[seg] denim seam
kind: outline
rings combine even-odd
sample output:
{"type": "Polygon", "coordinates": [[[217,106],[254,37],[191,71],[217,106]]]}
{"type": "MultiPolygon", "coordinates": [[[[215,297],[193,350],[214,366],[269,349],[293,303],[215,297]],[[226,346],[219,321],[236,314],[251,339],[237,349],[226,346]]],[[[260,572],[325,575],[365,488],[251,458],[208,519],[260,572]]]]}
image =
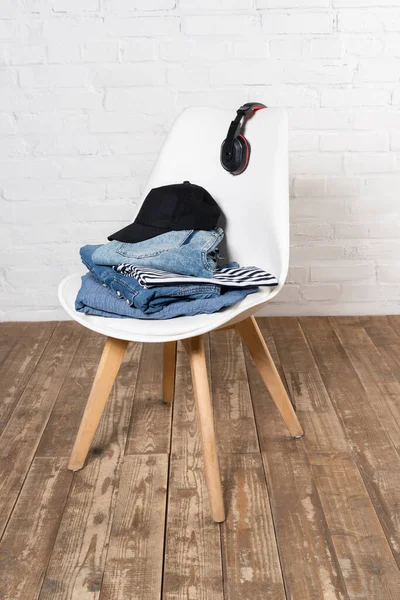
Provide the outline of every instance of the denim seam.
{"type": "Polygon", "coordinates": [[[154,257],[158,256],[164,253],[176,250],[183,246],[188,238],[192,234],[194,230],[187,230],[189,231],[188,235],[184,238],[182,242],[169,248],[164,249],[154,252],[148,252],[134,255],[130,254],[125,254],[117,249],[114,251],[118,254],[126,258],[132,259],[131,258],[139,259],[154,257]]]}
{"type": "Polygon", "coordinates": [[[213,248],[219,245],[223,238],[223,234],[222,230],[218,227],[218,232],[214,230],[212,233],[212,239],[207,241],[203,246],[201,252],[202,261],[204,266],[210,273],[214,273],[214,263],[211,265],[207,257],[207,256],[213,248]]]}
{"type": "MultiPolygon", "coordinates": [[[[118,284],[128,291],[132,296],[133,298],[140,292],[138,291],[134,291],[126,284],[122,281],[116,278],[114,278],[112,283],[114,283],[118,284]]],[[[114,292],[115,291],[112,287],[111,290],[112,288],[114,292]]]]}

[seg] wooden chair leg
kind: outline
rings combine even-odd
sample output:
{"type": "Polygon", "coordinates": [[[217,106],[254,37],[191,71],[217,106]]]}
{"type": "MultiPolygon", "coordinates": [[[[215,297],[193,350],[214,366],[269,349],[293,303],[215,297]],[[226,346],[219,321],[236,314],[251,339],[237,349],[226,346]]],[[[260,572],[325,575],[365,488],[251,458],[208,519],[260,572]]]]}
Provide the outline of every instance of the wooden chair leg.
{"type": "Polygon", "coordinates": [[[172,401],[174,396],[175,384],[176,356],[177,341],[173,341],[171,342],[165,342],[163,345],[163,399],[166,404],[172,401]]]}
{"type": "Polygon", "coordinates": [[[125,354],[128,343],[128,341],[108,337],[100,361],[83,416],[75,442],[70,459],[68,467],[71,471],[76,471],[82,468],[86,459],[89,449],[97,428],[113,384],[125,354]]]}
{"type": "Polygon", "coordinates": [[[184,346],[189,356],[195,399],[196,403],[199,427],[201,438],[205,475],[213,520],[216,522],[223,522],[225,518],[222,489],[220,475],[214,428],[212,406],[208,381],[204,345],[202,337],[195,337],[188,340],[183,340],[184,346]]]}
{"type": "Polygon", "coordinates": [[[260,374],[290,433],[295,438],[301,438],[304,434],[290,400],[273,361],[261,332],[256,322],[255,318],[252,316],[236,324],[237,329],[247,347],[252,358],[260,374]]]}

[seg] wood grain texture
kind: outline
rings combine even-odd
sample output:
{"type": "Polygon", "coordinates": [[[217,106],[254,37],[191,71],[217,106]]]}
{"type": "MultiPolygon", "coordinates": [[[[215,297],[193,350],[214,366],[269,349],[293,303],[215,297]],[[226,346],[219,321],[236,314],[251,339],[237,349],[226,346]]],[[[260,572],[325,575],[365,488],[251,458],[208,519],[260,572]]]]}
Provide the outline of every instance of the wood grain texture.
{"type": "Polygon", "coordinates": [[[66,322],[58,325],[42,356],[40,361],[25,388],[17,405],[0,438],[0,536],[3,531],[8,518],[16,500],[31,463],[50,414],[66,376],[82,334],[82,329],[73,323],[66,322]]]}
{"type": "Polygon", "coordinates": [[[362,481],[361,477],[351,457],[336,453],[310,454],[310,459],[324,510],[347,589],[350,598],[361,600],[382,599],[393,600],[400,597],[400,574],[377,517],[362,481]]]}
{"type": "Polygon", "coordinates": [[[213,522],[210,512],[203,468],[199,435],[197,428],[195,403],[192,389],[189,362],[183,347],[179,344],[177,356],[176,390],[174,403],[173,434],[170,465],[167,522],[163,593],[164,600],[186,600],[190,598],[197,600],[223,600],[222,570],[219,526],[213,522]]]}
{"type": "Polygon", "coordinates": [[[38,597],[45,572],[71,483],[72,474],[67,471],[67,459],[41,458],[36,458],[33,462],[15,507],[0,544],[0,587],[2,600],[8,600],[25,599],[34,600],[38,597]]]}
{"type": "Polygon", "coordinates": [[[56,323],[51,323],[1,324],[0,334],[2,354],[2,360],[0,368],[0,379],[1,383],[0,398],[0,432],[2,432],[36,366],[37,365],[48,342],[56,327],[56,323]]]}
{"type": "MultiPolygon", "coordinates": [[[[246,350],[246,362],[252,398],[254,406],[258,431],[280,558],[284,576],[287,598],[293,600],[301,599],[316,600],[327,598],[334,600],[342,600],[348,597],[311,469],[305,449],[303,439],[295,440],[288,438],[288,433],[282,418],[269,395],[250,357],[246,350]]],[[[261,326],[269,349],[283,381],[286,382],[271,332],[268,326],[269,320],[262,320],[261,326]]]]}
{"type": "Polygon", "coordinates": [[[134,393],[141,348],[139,344],[130,344],[94,439],[93,446],[85,468],[74,475],[73,482],[45,578],[39,600],[79,600],[89,598],[93,600],[99,597],[112,521],[120,473],[120,467],[126,441],[126,437],[134,393]]]}
{"type": "Polygon", "coordinates": [[[143,344],[142,355],[138,371],[138,376],[126,448],[126,454],[137,454],[152,453],[159,454],[168,453],[170,448],[171,422],[171,405],[163,402],[163,380],[162,376],[163,362],[163,344],[143,344]]]}
{"type": "Polygon", "coordinates": [[[213,331],[210,337],[210,357],[212,384],[212,392],[218,449],[219,453],[248,453],[259,452],[256,429],[241,345],[240,337],[235,330],[213,331]]]}
{"type": "Polygon", "coordinates": [[[85,462],[91,445],[115,380],[124,357],[129,341],[108,337],[106,341],[86,405],[73,448],[69,462],[68,467],[71,471],[76,471],[82,468],[85,462]]]}
{"type": "Polygon", "coordinates": [[[165,342],[163,345],[163,398],[164,402],[169,402],[173,401],[175,386],[176,357],[177,345],[177,341],[171,342],[165,342]]]}
{"type": "Polygon", "coordinates": [[[331,326],[327,318],[305,318],[300,319],[301,325],[317,363],[320,372],[333,404],[342,424],[343,429],[351,441],[352,452],[369,493],[398,564],[400,565],[400,509],[398,501],[400,497],[400,459],[370,400],[369,395],[358,376],[345,350],[331,326]]]}
{"type": "Polygon", "coordinates": [[[327,451],[321,434],[328,434],[331,423],[336,423],[337,418],[326,391],[322,393],[325,387],[303,334],[296,320],[288,319],[270,319],[271,327],[285,374],[290,377],[294,368],[304,372],[307,366],[316,382],[318,380],[319,397],[326,398],[324,422],[320,421],[319,434],[310,440],[307,435],[304,439],[304,445],[308,457],[313,466],[313,474],[316,486],[331,533],[333,543],[350,598],[364,599],[371,598],[396,598],[398,593],[398,578],[399,572],[379,521],[356,464],[347,449],[344,432],[340,427],[341,439],[337,440],[344,450],[336,450],[327,451]],[[342,486],[337,495],[343,494],[335,507],[332,503],[335,485],[330,482],[336,482],[336,486],[342,486]],[[359,518],[354,513],[352,501],[355,498],[357,509],[366,508],[359,518]],[[388,570],[381,570],[377,561],[380,553],[388,570]],[[283,345],[284,339],[291,348],[296,348],[295,354],[284,350],[283,345]],[[373,537],[373,548],[368,555],[368,536],[373,537]],[[336,528],[332,523],[343,522],[343,527],[336,528]],[[317,447],[316,441],[320,441],[320,447],[317,447]],[[314,468],[322,464],[324,468],[314,468]],[[368,527],[364,522],[365,518],[368,522],[368,527]],[[340,510],[340,517],[335,517],[340,510]],[[338,529],[338,536],[333,534],[338,529]],[[354,488],[350,487],[354,480],[354,488]],[[371,564],[371,568],[365,566],[371,564]]]}
{"type": "Polygon", "coordinates": [[[218,457],[215,433],[214,421],[207,367],[204,342],[202,336],[184,340],[183,344],[188,354],[191,371],[193,390],[195,398],[198,428],[200,432],[204,468],[210,506],[214,521],[221,522],[225,520],[225,514],[218,457]]]}
{"type": "Polygon", "coordinates": [[[286,600],[269,501],[260,454],[248,455],[230,454],[223,455],[221,460],[224,474],[223,480],[226,502],[229,507],[227,519],[221,526],[222,536],[222,550],[224,569],[224,591],[226,600],[241,600],[245,598],[256,600],[270,599],[275,600],[286,600]]]}
{"type": "Polygon", "coordinates": [[[100,600],[135,600],[139,598],[158,598],[161,590],[163,561],[165,512],[168,471],[168,455],[125,456],[120,477],[121,481],[115,510],[100,600]]]}
{"type": "Polygon", "coordinates": [[[104,345],[104,336],[84,328],[82,337],[67,375],[41,439],[36,456],[70,457],[74,442],[95,375],[104,345]]]}
{"type": "Polygon", "coordinates": [[[351,361],[368,394],[369,399],[380,421],[388,433],[399,454],[400,454],[400,404],[398,400],[400,396],[400,384],[395,377],[383,357],[375,346],[362,325],[353,318],[345,320],[339,317],[329,321],[344,346],[351,361]]]}

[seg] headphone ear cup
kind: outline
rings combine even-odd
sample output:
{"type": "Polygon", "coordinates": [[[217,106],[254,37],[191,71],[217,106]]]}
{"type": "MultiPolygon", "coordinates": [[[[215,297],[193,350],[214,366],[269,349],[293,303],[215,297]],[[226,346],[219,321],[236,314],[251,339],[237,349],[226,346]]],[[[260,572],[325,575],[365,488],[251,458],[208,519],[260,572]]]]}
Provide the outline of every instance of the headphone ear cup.
{"type": "Polygon", "coordinates": [[[245,169],[249,161],[250,151],[250,146],[245,137],[241,134],[233,140],[232,153],[230,156],[226,153],[226,140],[222,143],[221,148],[220,161],[225,170],[234,175],[242,173],[245,169]]]}
{"type": "Polygon", "coordinates": [[[240,133],[235,140],[238,146],[238,155],[237,166],[233,172],[232,170],[232,175],[238,175],[244,172],[247,167],[249,163],[250,155],[250,145],[246,138],[240,133]]]}

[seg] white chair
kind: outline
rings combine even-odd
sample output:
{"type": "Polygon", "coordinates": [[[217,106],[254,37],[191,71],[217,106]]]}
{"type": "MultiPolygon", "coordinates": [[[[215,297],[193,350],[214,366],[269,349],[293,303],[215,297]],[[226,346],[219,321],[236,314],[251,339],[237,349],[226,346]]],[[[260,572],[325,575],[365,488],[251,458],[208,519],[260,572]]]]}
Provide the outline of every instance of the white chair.
{"type": "Polygon", "coordinates": [[[287,120],[285,110],[269,108],[259,111],[245,123],[245,134],[251,145],[250,164],[243,174],[234,177],[223,169],[219,159],[220,145],[234,116],[232,111],[206,108],[189,108],[179,116],[167,138],[143,195],[145,197],[151,188],[187,180],[205,187],[217,201],[226,218],[225,228],[228,258],[244,266],[256,265],[270,272],[278,278],[280,284],[274,288],[263,288],[236,304],[217,313],[159,321],[128,319],[114,319],[86,315],[75,311],[74,303],[80,284],[80,274],[74,274],[64,279],[59,286],[59,299],[66,312],[80,324],[107,337],[104,349],[71,456],[68,468],[74,471],[82,468],[113,384],[129,342],[164,342],[164,402],[171,402],[174,391],[176,344],[181,339],[189,356],[203,451],[205,473],[213,519],[221,523],[225,518],[211,403],[202,335],[215,329],[235,326],[247,347],[260,373],[292,436],[296,438],[303,436],[303,432],[253,315],[280,291],[287,275],[289,251],[288,176],[287,120]]]}

